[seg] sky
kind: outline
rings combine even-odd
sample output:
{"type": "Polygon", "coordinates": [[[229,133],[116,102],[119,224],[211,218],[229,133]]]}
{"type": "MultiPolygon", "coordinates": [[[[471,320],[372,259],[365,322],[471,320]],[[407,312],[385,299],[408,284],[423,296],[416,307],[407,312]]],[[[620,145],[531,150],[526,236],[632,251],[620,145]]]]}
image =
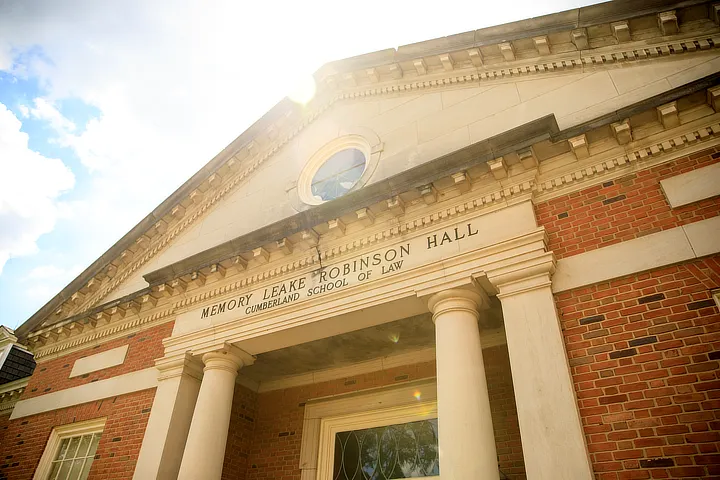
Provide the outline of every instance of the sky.
{"type": "Polygon", "coordinates": [[[319,1],[151,0],[0,0],[0,324],[16,329],[210,159],[285,96],[307,83],[313,72],[329,61],[595,3],[587,0],[515,0],[511,2],[417,2],[364,0],[360,2],[319,1]]]}

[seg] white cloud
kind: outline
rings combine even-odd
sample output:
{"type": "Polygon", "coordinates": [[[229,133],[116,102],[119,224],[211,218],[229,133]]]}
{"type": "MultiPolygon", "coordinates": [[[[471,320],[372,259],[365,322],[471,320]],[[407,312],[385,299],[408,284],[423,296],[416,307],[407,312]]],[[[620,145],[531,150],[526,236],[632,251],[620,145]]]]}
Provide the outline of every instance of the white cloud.
{"type": "Polygon", "coordinates": [[[30,300],[38,300],[46,299],[50,296],[54,295],[82,271],[81,265],[75,265],[68,268],[62,268],[55,265],[41,265],[30,270],[22,280],[25,285],[23,288],[23,294],[30,300]]]}
{"type": "Polygon", "coordinates": [[[8,71],[11,69],[13,61],[12,60],[12,52],[9,44],[2,39],[0,39],[0,71],[8,71]]]}
{"type": "Polygon", "coordinates": [[[43,266],[36,267],[29,271],[25,279],[27,280],[44,279],[57,277],[63,274],[66,271],[54,265],[41,265],[43,266]]]}
{"type": "Polygon", "coordinates": [[[22,117],[25,118],[29,118],[30,112],[29,108],[25,105],[22,105],[22,104],[18,106],[18,108],[22,117]]]}
{"type": "Polygon", "coordinates": [[[61,193],[74,187],[74,176],[70,170],[61,160],[45,157],[28,148],[28,135],[20,131],[22,123],[4,104],[0,104],[0,274],[8,258],[32,254],[37,251],[36,241],[42,235],[52,230],[58,217],[61,213],[58,198],[61,193]]]}
{"type": "MultiPolygon", "coordinates": [[[[76,128],[75,124],[64,116],[51,102],[43,98],[34,98],[34,107],[30,108],[29,112],[32,117],[49,122],[54,129],[60,133],[73,132],[76,128]]],[[[22,108],[20,113],[23,113],[22,108]]]]}

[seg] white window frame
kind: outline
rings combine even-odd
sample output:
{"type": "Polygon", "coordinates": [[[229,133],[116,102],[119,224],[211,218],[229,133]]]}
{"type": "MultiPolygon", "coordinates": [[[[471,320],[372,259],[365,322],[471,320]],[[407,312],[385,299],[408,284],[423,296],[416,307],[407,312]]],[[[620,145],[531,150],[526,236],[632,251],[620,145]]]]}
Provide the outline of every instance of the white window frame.
{"type": "Polygon", "coordinates": [[[365,157],[365,168],[359,179],[346,194],[363,187],[367,183],[377,167],[383,148],[383,144],[377,134],[366,128],[357,127],[344,130],[344,135],[329,142],[318,149],[315,153],[311,155],[301,172],[297,182],[297,194],[300,201],[307,206],[314,206],[327,202],[312,194],[312,180],[321,166],[335,154],[346,149],[358,149],[365,157]]]}
{"type": "Polygon", "coordinates": [[[106,417],[60,426],[53,428],[40,461],[33,477],[33,480],[46,480],[49,474],[61,443],[63,439],[94,433],[103,433],[106,421],[106,417]]]}
{"type": "MultiPolygon", "coordinates": [[[[332,417],[322,419],[320,427],[320,439],[317,476],[317,480],[332,480],[334,464],[335,437],[337,433],[350,430],[357,430],[412,422],[437,418],[437,403],[433,401],[425,402],[372,411],[332,417]]],[[[417,477],[417,480],[441,480],[440,475],[430,477],[417,477]]]]}

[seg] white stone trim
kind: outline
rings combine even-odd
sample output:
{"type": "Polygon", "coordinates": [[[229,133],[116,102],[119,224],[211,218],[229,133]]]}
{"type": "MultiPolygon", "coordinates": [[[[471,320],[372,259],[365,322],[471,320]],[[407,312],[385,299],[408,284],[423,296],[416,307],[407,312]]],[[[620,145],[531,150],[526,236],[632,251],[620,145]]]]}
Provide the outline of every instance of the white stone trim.
{"type": "Polygon", "coordinates": [[[103,432],[106,420],[105,417],[97,419],[65,425],[53,428],[40,461],[33,477],[33,480],[45,480],[49,474],[52,463],[62,440],[65,438],[78,436],[93,433],[103,432]]]}
{"type": "Polygon", "coordinates": [[[709,198],[720,195],[720,163],[717,163],[661,180],[660,185],[671,207],[676,208],[709,198]]]}
{"type": "Polygon", "coordinates": [[[561,259],[557,263],[557,269],[552,282],[553,293],[557,293],[685,261],[720,252],[720,216],[708,219],[587,252],[561,259]]]}
{"type": "Polygon", "coordinates": [[[0,367],[1,369],[10,352],[13,347],[12,343],[5,345],[0,352],[0,367]]]}
{"type": "Polygon", "coordinates": [[[69,376],[71,378],[123,364],[128,350],[129,345],[128,344],[108,350],[76,360],[69,376]]]}
{"type": "Polygon", "coordinates": [[[158,382],[158,370],[154,367],[75,387],[24,400],[18,401],[11,416],[11,420],[50,411],[103,399],[156,387],[158,382]]]}
{"type": "Polygon", "coordinates": [[[11,413],[15,405],[24,391],[29,381],[30,377],[29,376],[1,385],[0,388],[0,415],[9,414],[11,413]]]}
{"type": "Polygon", "coordinates": [[[720,309],[720,289],[711,291],[713,299],[715,302],[718,308],[720,309]]]}
{"type": "MultiPolygon", "coordinates": [[[[415,421],[437,418],[437,402],[418,402],[418,403],[378,410],[324,418],[320,422],[320,440],[318,458],[317,480],[331,480],[333,471],[335,434],[344,431],[399,424],[415,421]]],[[[439,480],[440,476],[419,478],[439,480]]]]}

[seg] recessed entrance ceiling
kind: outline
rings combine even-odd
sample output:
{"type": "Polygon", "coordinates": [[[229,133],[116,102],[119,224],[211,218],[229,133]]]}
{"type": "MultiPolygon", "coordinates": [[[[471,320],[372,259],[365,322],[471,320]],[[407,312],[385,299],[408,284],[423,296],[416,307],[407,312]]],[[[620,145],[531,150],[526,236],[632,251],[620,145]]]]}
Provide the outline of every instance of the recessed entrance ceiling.
{"type": "MultiPolygon", "coordinates": [[[[264,353],[258,354],[255,364],[241,369],[241,375],[256,381],[267,381],[289,376],[350,365],[382,357],[391,356],[420,350],[435,346],[435,329],[430,312],[375,326],[264,353]]],[[[505,342],[500,309],[495,306],[481,315],[481,339],[484,347],[505,342]]]]}

